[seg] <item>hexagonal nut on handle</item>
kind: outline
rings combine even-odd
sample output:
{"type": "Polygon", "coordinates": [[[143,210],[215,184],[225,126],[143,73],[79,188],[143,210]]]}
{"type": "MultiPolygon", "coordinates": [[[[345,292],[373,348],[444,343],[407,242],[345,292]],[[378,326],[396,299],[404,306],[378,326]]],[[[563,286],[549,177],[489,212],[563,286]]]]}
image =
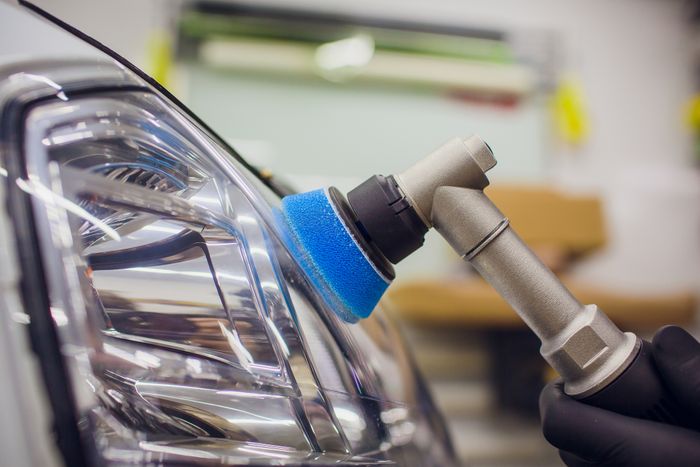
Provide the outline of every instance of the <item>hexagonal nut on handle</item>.
{"type": "Polygon", "coordinates": [[[542,345],[541,354],[566,381],[565,390],[567,394],[577,397],[584,397],[595,392],[617,376],[626,367],[624,363],[633,357],[637,339],[634,334],[621,332],[596,305],[586,305],[578,317],[558,335],[542,345]]]}

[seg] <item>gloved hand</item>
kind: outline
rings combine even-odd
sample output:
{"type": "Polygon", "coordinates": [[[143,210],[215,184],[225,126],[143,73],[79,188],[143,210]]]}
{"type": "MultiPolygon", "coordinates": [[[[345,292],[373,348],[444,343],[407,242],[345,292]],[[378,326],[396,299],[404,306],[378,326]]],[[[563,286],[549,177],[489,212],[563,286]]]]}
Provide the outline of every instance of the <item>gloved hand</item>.
{"type": "MultiPolygon", "coordinates": [[[[560,450],[561,459],[570,467],[589,466],[622,466],[651,467],[700,466],[700,431],[626,416],[584,404],[564,394],[562,381],[557,381],[546,386],[540,397],[540,411],[545,439],[560,450]]],[[[657,331],[652,343],[652,355],[663,382],[681,407],[700,425],[700,344],[689,334],[677,326],[667,326],[657,331]]]]}

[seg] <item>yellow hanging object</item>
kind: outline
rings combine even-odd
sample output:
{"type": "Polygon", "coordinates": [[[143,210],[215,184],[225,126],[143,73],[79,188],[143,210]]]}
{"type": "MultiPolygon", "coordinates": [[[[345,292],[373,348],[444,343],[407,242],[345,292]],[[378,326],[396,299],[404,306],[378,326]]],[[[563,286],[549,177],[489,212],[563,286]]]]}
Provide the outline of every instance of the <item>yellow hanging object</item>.
{"type": "Polygon", "coordinates": [[[169,83],[169,79],[172,66],[172,43],[168,34],[163,31],[156,31],[150,36],[148,44],[148,63],[150,75],[160,84],[167,88],[169,83]]]}
{"type": "Polygon", "coordinates": [[[686,108],[686,122],[695,134],[700,133],[700,94],[695,94],[689,101],[686,108]]]}
{"type": "Polygon", "coordinates": [[[589,132],[589,119],[585,108],[583,92],[580,86],[572,80],[563,80],[554,93],[552,104],[552,111],[557,133],[562,140],[570,144],[577,145],[582,144],[588,136],[589,132]]]}

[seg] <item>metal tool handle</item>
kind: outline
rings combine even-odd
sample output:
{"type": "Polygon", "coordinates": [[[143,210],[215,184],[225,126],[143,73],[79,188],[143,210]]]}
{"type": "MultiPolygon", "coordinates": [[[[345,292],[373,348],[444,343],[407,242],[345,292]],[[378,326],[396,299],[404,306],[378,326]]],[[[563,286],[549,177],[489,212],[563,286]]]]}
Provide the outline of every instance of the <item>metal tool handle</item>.
{"type": "Polygon", "coordinates": [[[582,305],[550,270],[537,257],[511,228],[506,219],[481,190],[453,187],[440,187],[436,192],[432,208],[433,222],[436,228],[465,260],[469,261],[474,267],[506,300],[542,341],[541,354],[564,379],[566,393],[589,404],[630,416],[687,426],[683,412],[675,406],[656,369],[647,343],[630,333],[622,333],[596,305],[582,305]]]}

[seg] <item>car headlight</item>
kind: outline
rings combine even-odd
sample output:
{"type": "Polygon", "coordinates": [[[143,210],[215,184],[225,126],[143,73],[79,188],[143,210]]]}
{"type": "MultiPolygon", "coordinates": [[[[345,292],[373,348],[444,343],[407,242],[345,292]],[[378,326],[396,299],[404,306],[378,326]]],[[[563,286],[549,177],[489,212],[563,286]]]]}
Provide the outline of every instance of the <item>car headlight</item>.
{"type": "Polygon", "coordinates": [[[198,124],[133,75],[112,64],[58,63],[31,73],[8,69],[0,82],[4,129],[13,121],[19,132],[3,133],[4,159],[23,267],[37,267],[47,288],[27,292],[46,296],[44,309],[28,299],[29,326],[39,326],[50,315],[83,452],[89,461],[100,463],[198,463],[272,465],[378,465],[394,462],[404,465],[448,465],[453,460],[448,440],[397,333],[381,312],[355,326],[340,321],[297,265],[284,224],[277,220],[279,199],[198,124]]]}

